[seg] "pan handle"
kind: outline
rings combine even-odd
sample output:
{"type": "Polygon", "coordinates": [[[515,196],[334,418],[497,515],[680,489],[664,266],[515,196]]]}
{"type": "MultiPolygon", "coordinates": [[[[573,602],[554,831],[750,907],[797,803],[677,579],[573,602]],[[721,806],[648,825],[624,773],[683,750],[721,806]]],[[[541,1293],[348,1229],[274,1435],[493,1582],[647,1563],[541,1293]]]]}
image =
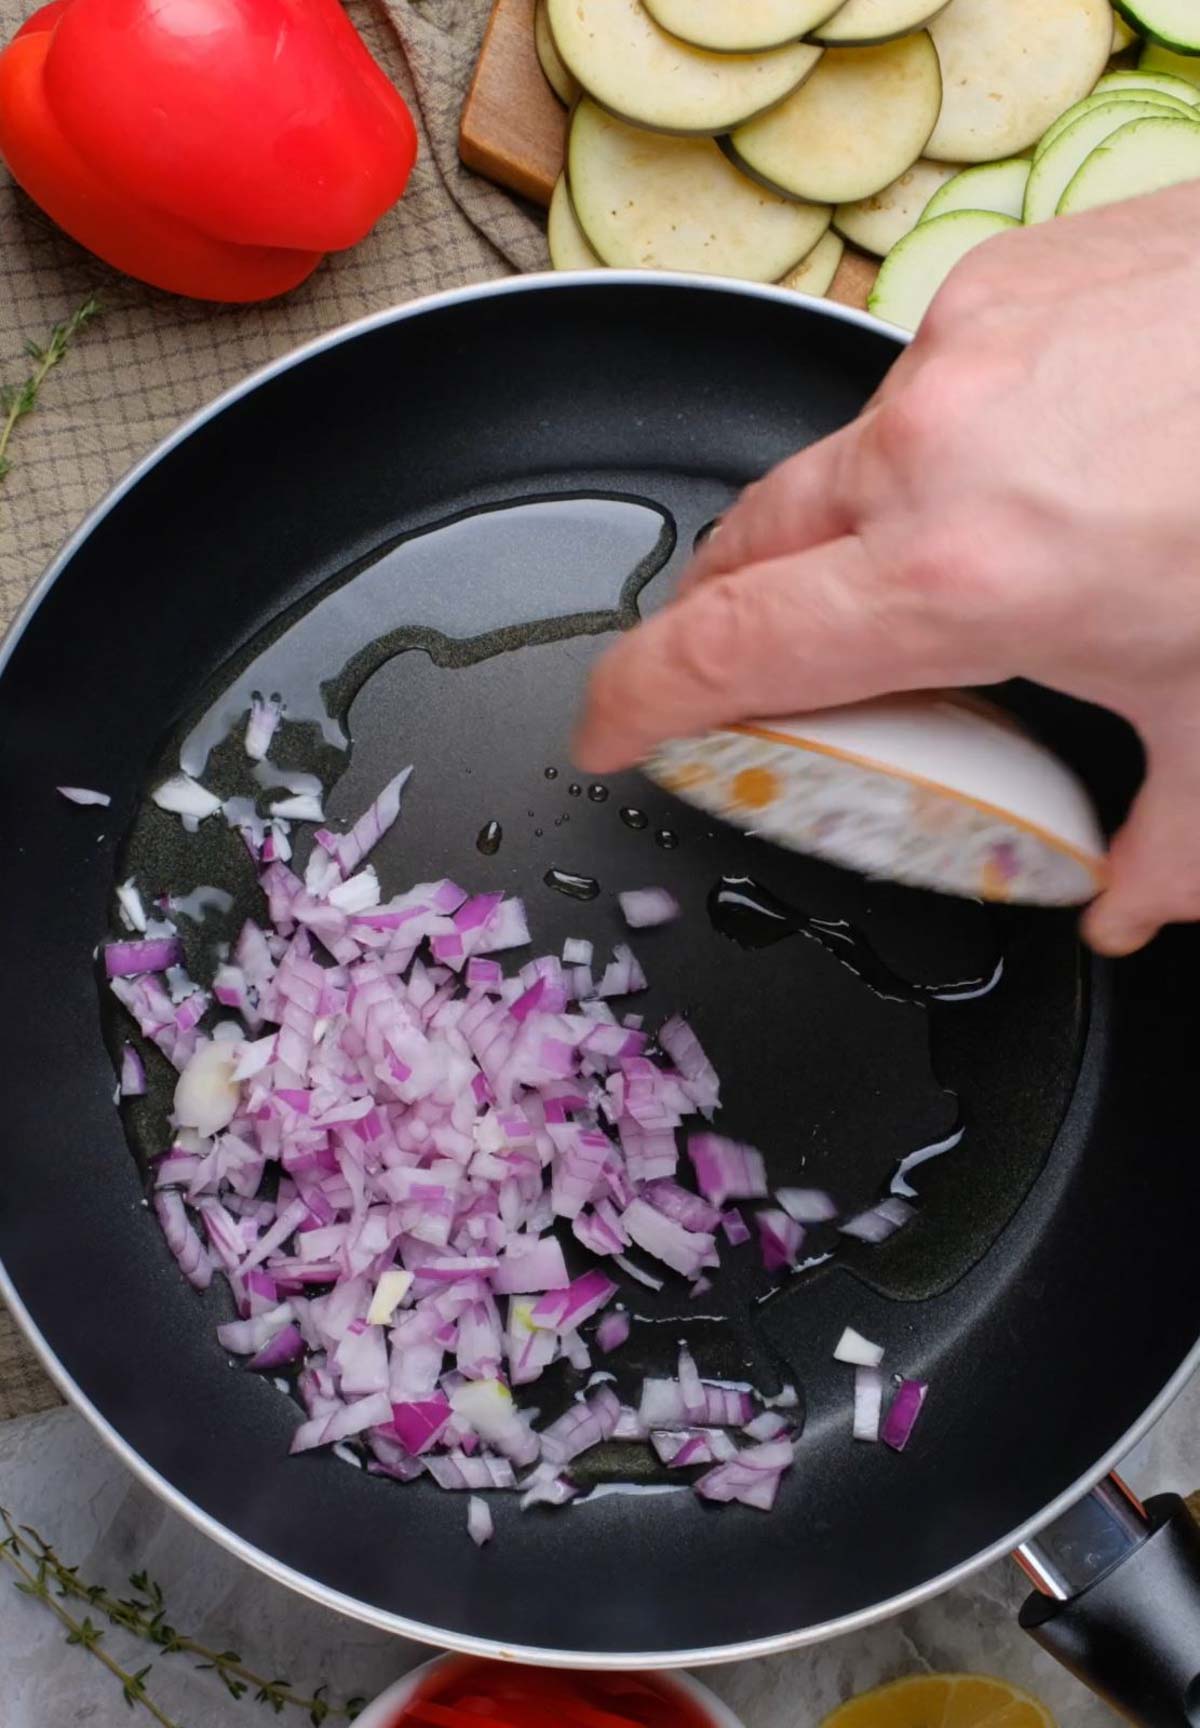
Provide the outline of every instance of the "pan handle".
{"type": "Polygon", "coordinates": [[[1113,1707],[1142,1728],[1200,1728],[1200,1528],[1178,1495],[1160,1495],[1142,1505],[1114,1474],[1013,1556],[1038,1587],[1022,1606],[1019,1623],[1045,1649],[1113,1707]]]}

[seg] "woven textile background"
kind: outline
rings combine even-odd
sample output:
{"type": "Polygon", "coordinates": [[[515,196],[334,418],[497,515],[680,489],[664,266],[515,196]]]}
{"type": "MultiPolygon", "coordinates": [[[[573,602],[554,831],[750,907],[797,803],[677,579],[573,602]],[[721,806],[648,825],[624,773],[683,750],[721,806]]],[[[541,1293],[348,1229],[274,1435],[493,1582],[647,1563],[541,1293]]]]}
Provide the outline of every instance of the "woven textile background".
{"type": "MultiPolygon", "coordinates": [[[[170,297],[116,275],[61,234],[0,172],[0,379],[15,383],[23,374],[22,348],[27,339],[39,342],[93,291],[105,307],[45,386],[36,412],[21,424],[11,445],[12,471],[0,488],[0,633],[62,541],[130,466],[193,411],[271,359],[340,324],[425,294],[519,270],[544,267],[546,256],[541,224],[530,211],[460,168],[456,145],[458,119],[490,6],[488,0],[349,0],[349,12],[374,53],[414,108],[421,134],[420,156],[404,200],[355,251],[328,259],[308,282],[286,299],[250,308],[214,307],[170,297]]],[[[60,1399],[0,1307],[0,1419],[36,1411],[60,1399]]],[[[0,0],[0,38],[7,40],[37,1],[0,0]]]]}

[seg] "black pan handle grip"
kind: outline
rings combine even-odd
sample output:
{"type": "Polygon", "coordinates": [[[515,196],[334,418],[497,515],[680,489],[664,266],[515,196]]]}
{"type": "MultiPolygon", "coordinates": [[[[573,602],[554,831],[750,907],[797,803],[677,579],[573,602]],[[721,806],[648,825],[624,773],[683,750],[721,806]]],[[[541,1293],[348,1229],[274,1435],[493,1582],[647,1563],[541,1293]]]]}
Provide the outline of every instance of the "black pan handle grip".
{"type": "Polygon", "coordinates": [[[1142,1728],[1200,1728],[1200,1530],[1181,1498],[1165,1494],[1140,1505],[1117,1478],[1111,1477],[1015,1557],[1040,1587],[1023,1605],[1019,1623],[1045,1649],[1114,1708],[1142,1728]]]}

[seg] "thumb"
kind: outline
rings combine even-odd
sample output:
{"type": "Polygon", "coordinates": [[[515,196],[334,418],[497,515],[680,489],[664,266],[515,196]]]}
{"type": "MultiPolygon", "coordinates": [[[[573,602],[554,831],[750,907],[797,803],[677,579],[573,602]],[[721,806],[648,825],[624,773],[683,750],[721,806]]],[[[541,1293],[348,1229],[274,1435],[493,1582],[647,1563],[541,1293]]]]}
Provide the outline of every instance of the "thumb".
{"type": "Polygon", "coordinates": [[[945,629],[931,628],[918,609],[905,609],[901,588],[882,579],[858,537],[846,537],[795,557],[782,558],[696,584],[681,598],[620,639],[601,659],[591,678],[572,754],[586,772],[604,773],[637,763],[668,738],[694,735],[722,722],[809,710],[942,681],[934,672],[933,647],[941,645],[945,629]]]}
{"type": "Polygon", "coordinates": [[[1110,887],[1087,909],[1082,930],[1089,944],[1101,954],[1116,957],[1131,954],[1148,943],[1165,923],[1195,920],[1200,914],[1200,774],[1182,756],[1152,764],[1150,774],[1110,852],[1110,887]]]}

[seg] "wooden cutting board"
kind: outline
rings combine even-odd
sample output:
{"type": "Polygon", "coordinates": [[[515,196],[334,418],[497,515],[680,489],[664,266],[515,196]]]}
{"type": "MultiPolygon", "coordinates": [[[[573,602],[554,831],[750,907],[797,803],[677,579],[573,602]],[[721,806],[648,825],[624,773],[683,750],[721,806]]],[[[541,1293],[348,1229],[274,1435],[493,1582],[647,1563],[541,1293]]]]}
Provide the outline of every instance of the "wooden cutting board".
{"type": "MultiPolygon", "coordinates": [[[[460,154],[465,165],[486,178],[545,207],[563,166],[567,114],[542,75],[535,48],[533,26],[535,0],[495,0],[475,74],[461,117],[460,154]]],[[[876,275],[879,261],[848,246],[827,298],[862,309],[876,275]]]]}

